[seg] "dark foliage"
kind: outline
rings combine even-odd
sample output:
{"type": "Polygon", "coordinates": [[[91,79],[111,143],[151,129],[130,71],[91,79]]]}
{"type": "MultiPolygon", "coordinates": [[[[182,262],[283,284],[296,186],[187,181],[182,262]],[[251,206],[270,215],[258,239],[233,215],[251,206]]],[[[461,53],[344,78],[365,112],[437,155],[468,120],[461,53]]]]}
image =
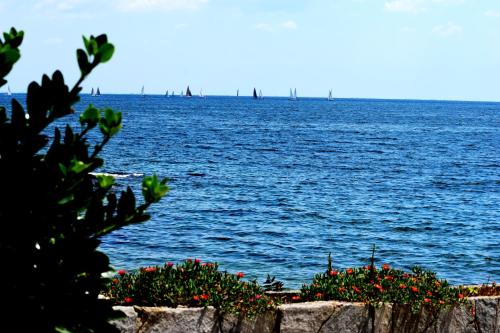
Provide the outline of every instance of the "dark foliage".
{"type": "MultiPolygon", "coordinates": [[[[98,293],[108,281],[101,274],[111,270],[107,256],[97,250],[100,236],[129,224],[146,221],[149,217],[145,212],[150,204],[159,200],[168,190],[164,180],[160,182],[155,176],[145,178],[143,182],[144,203],[138,205],[130,188],[117,196],[113,191],[113,178],[109,176],[95,176],[94,172],[104,164],[98,155],[108,141],[121,127],[121,113],[107,109],[102,111],[90,106],[80,116],[81,127],[77,132],[68,125],[64,129],[56,128],[52,140],[44,133],[49,125],[57,119],[70,116],[74,113],[72,106],[79,101],[80,84],[96,66],[109,60],[114,52],[114,46],[108,42],[105,34],[96,37],[84,38],[85,49],[77,49],[77,58],[81,76],[72,89],[67,86],[60,71],[54,72],[51,77],[44,75],[40,83],[32,82],[27,89],[26,111],[18,100],[12,99],[10,112],[4,107],[0,107],[0,180],[1,188],[0,213],[0,259],[3,269],[0,275],[2,327],[7,332],[21,331],[32,332],[98,332],[115,330],[107,321],[121,314],[113,310],[109,301],[98,299],[98,293]],[[88,132],[98,128],[102,134],[102,140],[91,145],[87,137],[88,132]]],[[[24,35],[12,28],[0,41],[0,87],[7,82],[5,78],[20,57],[19,47],[24,35]]]]}

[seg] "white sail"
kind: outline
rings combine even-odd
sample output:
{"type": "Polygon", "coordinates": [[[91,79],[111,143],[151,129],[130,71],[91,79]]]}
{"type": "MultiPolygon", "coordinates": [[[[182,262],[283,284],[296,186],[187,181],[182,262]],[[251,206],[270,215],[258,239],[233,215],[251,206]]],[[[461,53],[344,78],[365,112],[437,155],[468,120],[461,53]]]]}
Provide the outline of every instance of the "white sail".
{"type": "Polygon", "coordinates": [[[328,101],[332,101],[333,99],[332,93],[332,89],[329,90],[328,101]]]}
{"type": "Polygon", "coordinates": [[[295,101],[297,98],[297,91],[295,87],[294,90],[294,97],[293,95],[295,101]]]}
{"type": "Polygon", "coordinates": [[[144,92],[144,86],[142,86],[141,91],[141,95],[144,96],[145,95],[144,92]]]}
{"type": "Polygon", "coordinates": [[[236,95],[238,98],[239,94],[239,89],[237,89],[236,95]]]}
{"type": "Polygon", "coordinates": [[[10,88],[10,86],[8,86],[7,89],[7,95],[10,96],[12,95],[10,88]]]}
{"type": "Polygon", "coordinates": [[[261,89],[260,91],[259,89],[259,98],[263,98],[262,93],[261,89]]]}
{"type": "Polygon", "coordinates": [[[200,90],[199,97],[202,98],[206,97],[205,96],[204,97],[203,92],[201,88],[200,90]]]}
{"type": "Polygon", "coordinates": [[[290,89],[290,95],[289,99],[293,99],[293,93],[291,87],[290,89]]]}

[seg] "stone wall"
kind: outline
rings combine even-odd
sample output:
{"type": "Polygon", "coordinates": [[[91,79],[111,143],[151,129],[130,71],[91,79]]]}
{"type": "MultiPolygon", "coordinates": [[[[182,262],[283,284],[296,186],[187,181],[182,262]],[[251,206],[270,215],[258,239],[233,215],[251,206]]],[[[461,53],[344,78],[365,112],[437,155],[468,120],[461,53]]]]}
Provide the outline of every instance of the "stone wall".
{"type": "Polygon", "coordinates": [[[219,316],[215,308],[184,308],[148,307],[116,307],[126,313],[127,317],[114,323],[123,333],[142,332],[217,333],[256,333],[342,332],[405,333],[425,332],[434,333],[443,332],[500,333],[500,297],[470,297],[467,305],[443,310],[437,314],[423,309],[419,314],[412,314],[407,307],[387,304],[373,309],[361,303],[354,303],[330,301],[288,304],[280,306],[275,312],[267,313],[256,318],[250,319],[233,316],[219,316]]]}

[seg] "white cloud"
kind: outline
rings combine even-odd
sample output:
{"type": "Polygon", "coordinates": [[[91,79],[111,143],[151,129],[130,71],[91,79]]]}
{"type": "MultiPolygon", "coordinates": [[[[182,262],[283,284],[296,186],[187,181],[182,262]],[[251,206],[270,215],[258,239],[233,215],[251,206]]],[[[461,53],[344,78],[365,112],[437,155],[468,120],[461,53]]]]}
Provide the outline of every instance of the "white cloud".
{"type": "Polygon", "coordinates": [[[386,1],[385,4],[385,10],[393,12],[403,12],[416,13],[420,12],[424,10],[424,1],[422,0],[392,0],[390,1],[386,1]]]}
{"type": "Polygon", "coordinates": [[[273,31],[273,28],[271,24],[265,23],[257,23],[254,28],[257,30],[266,31],[273,31]]]}
{"type": "Polygon", "coordinates": [[[500,11],[489,10],[484,13],[485,16],[494,17],[500,17],[500,11]]]}
{"type": "Polygon", "coordinates": [[[287,29],[294,30],[298,28],[298,26],[295,21],[291,20],[289,20],[281,23],[281,27],[287,29]]]}
{"type": "Polygon", "coordinates": [[[125,11],[144,10],[197,10],[207,4],[209,0],[117,0],[116,4],[118,8],[125,11]]]}
{"type": "Polygon", "coordinates": [[[73,10],[77,7],[89,1],[90,0],[39,0],[35,5],[35,9],[41,9],[45,11],[49,11],[53,10],[61,12],[68,12],[73,10]]]}
{"type": "Polygon", "coordinates": [[[439,25],[434,27],[433,30],[434,33],[442,37],[448,37],[462,32],[462,27],[451,22],[449,22],[445,25],[439,25]]]}

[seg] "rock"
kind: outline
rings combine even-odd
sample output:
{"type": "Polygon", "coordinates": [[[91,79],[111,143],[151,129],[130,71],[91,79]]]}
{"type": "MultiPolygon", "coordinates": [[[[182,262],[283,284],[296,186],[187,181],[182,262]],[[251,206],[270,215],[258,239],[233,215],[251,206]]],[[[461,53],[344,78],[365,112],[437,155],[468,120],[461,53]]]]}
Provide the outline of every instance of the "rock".
{"type": "Polygon", "coordinates": [[[500,333],[500,298],[491,296],[492,297],[475,297],[470,299],[475,307],[475,316],[474,321],[477,327],[478,332],[485,332],[500,333]]]}
{"type": "Polygon", "coordinates": [[[110,323],[116,327],[123,333],[136,333],[136,327],[138,319],[137,313],[135,311],[133,307],[129,306],[114,306],[113,309],[121,311],[126,315],[126,317],[114,320],[113,319],[110,323]]]}
{"type": "Polygon", "coordinates": [[[213,307],[201,308],[178,308],[156,307],[134,307],[140,320],[140,324],[137,330],[138,333],[152,333],[156,332],[169,333],[212,333],[219,332],[216,311],[213,307]]]}
{"type": "Polygon", "coordinates": [[[253,333],[257,332],[262,333],[273,333],[275,329],[276,321],[276,312],[268,312],[257,316],[254,318],[245,318],[241,316],[229,315],[225,315],[223,319],[221,332],[226,333],[253,333]]]}

